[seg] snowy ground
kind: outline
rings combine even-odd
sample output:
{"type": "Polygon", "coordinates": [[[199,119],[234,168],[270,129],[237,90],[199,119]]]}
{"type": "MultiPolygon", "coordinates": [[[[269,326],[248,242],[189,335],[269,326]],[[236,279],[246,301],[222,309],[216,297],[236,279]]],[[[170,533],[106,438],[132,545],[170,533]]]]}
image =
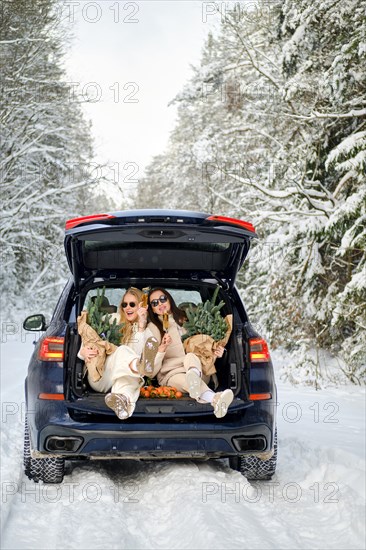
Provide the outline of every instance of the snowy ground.
{"type": "MultiPolygon", "coordinates": [[[[271,482],[249,483],[240,474],[229,469],[226,461],[198,462],[96,462],[73,466],[62,485],[54,486],[35,484],[27,479],[22,472],[22,457],[24,406],[23,383],[32,346],[31,340],[22,343],[20,339],[1,344],[2,436],[2,549],[148,549],[152,548],[229,549],[360,549],[365,547],[364,518],[365,492],[364,462],[365,390],[352,386],[316,391],[307,387],[292,387],[277,378],[279,395],[278,414],[279,446],[278,472],[271,482]]],[[[274,353],[274,360],[277,369],[288,359],[274,353]]]]}

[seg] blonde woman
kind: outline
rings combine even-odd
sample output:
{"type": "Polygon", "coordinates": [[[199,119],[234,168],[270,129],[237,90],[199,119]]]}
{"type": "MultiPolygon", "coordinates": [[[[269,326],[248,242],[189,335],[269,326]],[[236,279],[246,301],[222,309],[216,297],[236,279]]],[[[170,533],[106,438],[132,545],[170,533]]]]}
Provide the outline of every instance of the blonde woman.
{"type": "MultiPolygon", "coordinates": [[[[110,322],[116,319],[117,323],[124,323],[121,332],[121,345],[111,354],[107,356],[102,377],[95,382],[88,375],[88,382],[95,391],[106,393],[105,400],[106,405],[113,410],[119,419],[123,420],[130,417],[133,413],[139,396],[139,391],[144,382],[143,376],[152,374],[154,361],[158,348],[158,342],[147,324],[147,307],[143,307],[143,294],[138,288],[130,287],[123,296],[117,313],[111,314],[110,322]]],[[[81,359],[88,361],[97,355],[98,351],[87,346],[82,346],[78,354],[81,359]]]]}

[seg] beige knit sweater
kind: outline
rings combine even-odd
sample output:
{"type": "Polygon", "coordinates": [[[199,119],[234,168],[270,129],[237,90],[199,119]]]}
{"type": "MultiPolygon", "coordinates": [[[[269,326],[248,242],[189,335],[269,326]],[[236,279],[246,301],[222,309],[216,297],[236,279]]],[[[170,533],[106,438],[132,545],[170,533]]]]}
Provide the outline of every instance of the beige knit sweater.
{"type": "MultiPolygon", "coordinates": [[[[182,330],[176,323],[172,315],[169,315],[169,326],[168,333],[172,339],[172,341],[167,348],[165,352],[158,352],[155,361],[154,368],[154,372],[152,376],[156,376],[159,383],[159,385],[166,385],[169,378],[174,374],[181,373],[185,373],[186,369],[183,362],[186,355],[181,338],[182,330]]],[[[153,333],[160,345],[161,341],[161,336],[159,330],[153,323],[149,323],[148,327],[153,333]]]]}

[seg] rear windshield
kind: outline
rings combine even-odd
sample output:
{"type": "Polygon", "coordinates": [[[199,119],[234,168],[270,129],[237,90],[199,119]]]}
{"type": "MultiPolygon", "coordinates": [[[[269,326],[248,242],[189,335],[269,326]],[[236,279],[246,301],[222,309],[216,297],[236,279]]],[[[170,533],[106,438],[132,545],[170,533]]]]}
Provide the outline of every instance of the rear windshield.
{"type": "MultiPolygon", "coordinates": [[[[166,290],[172,295],[177,306],[183,309],[187,307],[191,304],[193,305],[197,305],[202,302],[202,299],[199,291],[191,289],[187,290],[177,289],[172,289],[166,286],[166,290]]],[[[105,290],[104,295],[108,302],[105,306],[106,308],[106,312],[110,313],[117,312],[120,303],[128,287],[122,288],[121,287],[115,288],[107,287],[105,290]]],[[[91,301],[94,301],[98,294],[98,288],[94,288],[87,293],[84,304],[84,309],[87,308],[91,301]]],[[[99,288],[99,293],[101,294],[103,288],[99,288]]]]}
{"type": "Polygon", "coordinates": [[[195,270],[220,271],[226,267],[230,261],[233,243],[223,242],[216,243],[204,242],[160,242],[142,242],[93,241],[87,240],[82,243],[84,264],[87,269],[172,269],[186,269],[195,270]]]}
{"type": "MultiPolygon", "coordinates": [[[[85,252],[93,251],[95,252],[109,250],[125,250],[139,248],[143,250],[157,249],[157,244],[155,243],[137,243],[109,241],[84,241],[85,252]]],[[[226,242],[222,243],[197,242],[193,243],[185,242],[174,242],[173,247],[171,243],[161,242],[158,246],[160,248],[170,249],[170,248],[193,251],[194,250],[208,252],[222,252],[229,249],[231,243],[226,242]]]]}

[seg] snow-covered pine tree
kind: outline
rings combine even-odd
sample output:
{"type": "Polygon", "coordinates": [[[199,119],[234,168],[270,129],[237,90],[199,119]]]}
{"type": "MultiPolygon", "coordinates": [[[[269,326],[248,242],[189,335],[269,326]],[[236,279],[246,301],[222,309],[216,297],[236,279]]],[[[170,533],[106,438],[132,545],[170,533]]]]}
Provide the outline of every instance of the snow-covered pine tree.
{"type": "Polygon", "coordinates": [[[301,2],[286,0],[282,8],[283,18],[281,36],[284,41],[282,59],[283,73],[286,77],[284,92],[295,110],[289,116],[289,126],[295,126],[301,121],[301,133],[294,135],[293,147],[304,168],[296,179],[301,214],[284,239],[285,257],[281,268],[273,278],[273,303],[282,289],[286,289],[287,308],[282,298],[280,312],[281,326],[274,330],[274,338],[280,340],[286,332],[309,347],[315,346],[330,348],[345,360],[342,368],[352,382],[360,382],[365,371],[366,351],[361,342],[365,340],[366,330],[365,216],[366,212],[366,142],[365,137],[366,55],[365,22],[366,2],[361,0],[301,2]],[[299,317],[293,326],[293,315],[299,317]]]}
{"type": "Polygon", "coordinates": [[[3,214],[0,227],[3,261],[2,267],[3,309],[7,309],[7,318],[15,317],[17,308],[24,314],[40,308],[46,313],[52,311],[55,299],[68,273],[63,251],[63,232],[65,219],[90,212],[93,204],[93,189],[96,183],[88,168],[92,155],[89,127],[82,116],[79,100],[75,97],[67,81],[62,63],[68,31],[62,24],[56,0],[8,0],[2,4],[2,18],[0,24],[0,36],[2,83],[0,94],[2,107],[0,117],[2,141],[0,146],[2,199],[3,214]],[[24,302],[28,309],[24,313],[24,302]]]}
{"type": "MultiPolygon", "coordinates": [[[[301,0],[286,0],[275,2],[258,2],[249,9],[226,11],[219,31],[208,37],[199,67],[194,68],[193,76],[175,100],[178,104],[178,120],[165,153],[153,161],[142,184],[143,188],[149,187],[160,206],[200,209],[250,219],[256,226],[262,241],[253,250],[252,259],[238,275],[246,302],[261,331],[270,338],[272,346],[281,345],[301,350],[322,346],[341,354],[344,360],[343,368],[349,378],[357,383],[361,377],[366,355],[361,343],[365,338],[365,181],[365,49],[364,0],[301,0]]],[[[141,192],[139,206],[144,206],[141,192]]]]}

